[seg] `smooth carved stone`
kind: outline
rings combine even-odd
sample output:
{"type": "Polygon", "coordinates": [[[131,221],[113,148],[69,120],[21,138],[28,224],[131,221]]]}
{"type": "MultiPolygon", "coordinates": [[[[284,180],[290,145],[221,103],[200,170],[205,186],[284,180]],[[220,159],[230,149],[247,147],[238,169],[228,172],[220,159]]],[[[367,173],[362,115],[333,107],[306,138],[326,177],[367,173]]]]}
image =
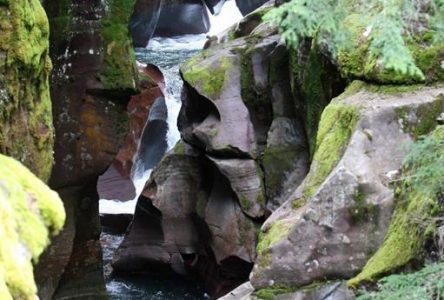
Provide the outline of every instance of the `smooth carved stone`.
{"type": "Polygon", "coordinates": [[[230,183],[231,188],[235,193],[243,211],[249,216],[253,218],[259,218],[264,216],[265,202],[265,193],[259,169],[259,167],[254,160],[238,159],[218,159],[207,156],[215,165],[220,172],[225,176],[230,183]]]}
{"type": "Polygon", "coordinates": [[[244,16],[252,12],[259,7],[269,1],[270,0],[236,0],[236,3],[239,8],[239,9],[244,16]]]}
{"type": "Polygon", "coordinates": [[[160,16],[162,0],[137,0],[134,7],[134,10],[129,23],[129,29],[132,37],[133,45],[136,47],[146,47],[149,41],[153,35],[157,25],[160,16]]]}
{"type": "Polygon", "coordinates": [[[205,215],[204,220],[210,230],[212,238],[210,244],[214,253],[217,263],[220,264],[229,257],[234,256],[239,258],[246,262],[254,262],[256,255],[256,247],[257,237],[254,229],[256,225],[253,221],[244,214],[235,196],[231,190],[229,182],[216,171],[214,173],[214,183],[205,210],[205,215]]]}
{"type": "Polygon", "coordinates": [[[257,155],[256,150],[255,135],[249,112],[243,101],[241,93],[240,66],[240,57],[229,49],[220,49],[220,51],[211,51],[206,59],[195,61],[190,61],[181,67],[182,74],[188,85],[185,84],[184,103],[179,120],[179,127],[185,141],[203,147],[207,153],[235,157],[252,158],[257,155]],[[218,78],[212,82],[215,86],[210,88],[204,79],[199,79],[201,67],[209,74],[217,74],[218,78]]]}
{"type": "Polygon", "coordinates": [[[181,0],[179,1],[171,2],[165,1],[161,8],[160,14],[154,34],[154,36],[167,37],[188,34],[199,34],[208,32],[211,26],[206,8],[202,2],[202,0],[181,0]]]}

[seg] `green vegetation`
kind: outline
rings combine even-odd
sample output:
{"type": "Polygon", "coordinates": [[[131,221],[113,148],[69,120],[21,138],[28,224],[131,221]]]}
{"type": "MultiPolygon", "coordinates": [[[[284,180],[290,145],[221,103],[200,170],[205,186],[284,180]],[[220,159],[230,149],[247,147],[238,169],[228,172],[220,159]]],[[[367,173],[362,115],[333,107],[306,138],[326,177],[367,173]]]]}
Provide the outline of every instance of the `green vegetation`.
{"type": "Polygon", "coordinates": [[[99,75],[100,78],[106,89],[129,90],[136,90],[137,72],[135,62],[135,56],[128,30],[128,23],[134,7],[135,0],[105,0],[108,11],[102,21],[102,33],[105,47],[104,66],[99,75]]]}
{"type": "Polygon", "coordinates": [[[392,275],[381,279],[378,283],[378,290],[376,291],[370,292],[363,290],[358,291],[357,300],[423,300],[444,299],[444,263],[437,264],[429,265],[416,272],[408,274],[392,275]]]}
{"type": "Polygon", "coordinates": [[[217,100],[219,97],[225,82],[227,74],[227,71],[234,63],[232,58],[225,56],[212,56],[208,50],[195,56],[182,65],[181,70],[184,80],[194,87],[200,89],[199,91],[213,100],[217,100]]]}
{"type": "Polygon", "coordinates": [[[428,76],[433,76],[435,80],[442,77],[440,64],[436,64],[439,53],[443,54],[443,47],[439,46],[444,40],[444,4],[443,0],[420,1],[398,0],[373,0],[369,1],[345,0],[323,0],[315,1],[293,0],[273,10],[265,16],[266,20],[276,23],[280,26],[282,37],[293,49],[297,49],[305,38],[312,39],[315,45],[319,45],[339,61],[339,65],[344,69],[344,74],[353,77],[361,77],[382,82],[406,82],[423,81],[428,76]]]}
{"type": "Polygon", "coordinates": [[[0,246],[0,299],[34,299],[37,290],[33,278],[33,270],[31,260],[36,263],[38,258],[49,242],[49,234],[57,234],[63,226],[65,219],[65,214],[62,202],[56,193],[52,191],[33,174],[14,159],[0,155],[0,193],[0,235],[2,239],[0,246]]]}
{"type": "Polygon", "coordinates": [[[339,100],[328,105],[322,114],[316,139],[316,146],[311,168],[306,180],[304,191],[305,198],[312,196],[320,185],[330,173],[339,161],[347,145],[359,118],[359,113],[357,107],[347,104],[342,104],[339,100]]]}
{"type": "Polygon", "coordinates": [[[271,299],[275,299],[276,296],[282,294],[291,293],[297,290],[297,288],[285,286],[283,285],[276,285],[278,286],[274,286],[267,288],[261,289],[257,291],[256,291],[252,294],[260,299],[268,300],[271,299]]]}
{"type": "Polygon", "coordinates": [[[14,157],[18,159],[44,180],[48,180],[53,161],[52,151],[53,145],[53,137],[52,114],[48,80],[51,69],[51,62],[48,55],[49,49],[49,26],[45,12],[38,0],[25,1],[20,0],[7,1],[8,6],[0,6],[0,152],[14,157]]]}
{"type": "Polygon", "coordinates": [[[402,179],[399,183],[396,207],[389,229],[383,244],[367,263],[361,273],[349,281],[349,285],[355,286],[364,281],[370,281],[399,268],[413,261],[422,259],[424,255],[424,243],[434,232],[436,225],[436,217],[442,210],[437,200],[438,196],[444,194],[442,183],[444,179],[444,126],[440,126],[429,135],[421,139],[411,146],[409,153],[405,159],[402,179]]]}
{"type": "Polygon", "coordinates": [[[299,154],[297,150],[293,145],[288,145],[286,146],[270,146],[265,149],[262,162],[265,172],[265,181],[267,188],[267,196],[272,197],[276,196],[280,191],[285,178],[287,172],[290,171],[299,154]]]}
{"type": "Polygon", "coordinates": [[[434,129],[437,125],[437,118],[444,110],[444,96],[440,95],[436,100],[430,103],[426,103],[422,104],[417,107],[407,106],[397,108],[396,111],[397,114],[403,123],[403,129],[413,135],[414,138],[417,138],[429,132],[434,129]],[[412,121],[412,116],[415,116],[416,121],[412,121]]]}
{"type": "Polygon", "coordinates": [[[286,236],[290,230],[293,224],[294,223],[290,220],[281,219],[283,220],[278,220],[271,225],[265,232],[259,232],[259,241],[257,247],[257,251],[259,255],[265,254],[266,250],[272,246],[272,245],[280,240],[286,236]]]}

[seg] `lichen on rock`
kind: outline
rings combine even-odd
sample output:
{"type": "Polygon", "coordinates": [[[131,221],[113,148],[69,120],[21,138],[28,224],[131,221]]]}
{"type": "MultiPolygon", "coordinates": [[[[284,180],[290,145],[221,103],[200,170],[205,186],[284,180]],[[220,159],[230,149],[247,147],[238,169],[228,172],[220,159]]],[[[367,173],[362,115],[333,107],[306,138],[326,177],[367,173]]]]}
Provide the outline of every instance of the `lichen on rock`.
{"type": "Polygon", "coordinates": [[[37,290],[34,280],[32,263],[36,263],[40,255],[49,243],[49,237],[58,233],[63,226],[65,219],[65,213],[63,205],[58,195],[50,189],[33,174],[17,161],[13,159],[0,154],[0,236],[3,240],[0,244],[0,299],[35,299],[37,290]]]}
{"type": "Polygon", "coordinates": [[[46,181],[49,177],[53,161],[52,151],[53,145],[53,130],[51,105],[48,80],[51,69],[51,62],[48,55],[49,49],[49,28],[46,14],[38,0],[24,1],[18,0],[16,1],[8,1],[0,6],[0,152],[14,157],[22,162],[41,178],[46,181]]]}

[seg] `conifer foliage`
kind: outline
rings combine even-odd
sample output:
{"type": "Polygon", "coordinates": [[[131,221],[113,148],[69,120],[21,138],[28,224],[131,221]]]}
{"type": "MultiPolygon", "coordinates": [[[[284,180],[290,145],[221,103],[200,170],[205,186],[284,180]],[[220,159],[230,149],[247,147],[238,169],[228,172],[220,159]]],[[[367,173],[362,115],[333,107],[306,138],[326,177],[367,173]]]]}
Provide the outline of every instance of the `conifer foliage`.
{"type": "Polygon", "coordinates": [[[317,44],[329,50],[334,58],[339,52],[351,47],[349,23],[345,22],[346,18],[352,14],[357,15],[360,20],[365,20],[367,25],[364,36],[370,40],[369,56],[377,58],[385,69],[412,76],[424,80],[424,75],[415,63],[412,54],[407,45],[408,40],[419,36],[428,35],[433,45],[444,41],[444,0],[291,0],[268,13],[264,18],[269,21],[278,24],[281,30],[282,37],[288,45],[296,49],[303,38],[311,38],[317,44]]]}

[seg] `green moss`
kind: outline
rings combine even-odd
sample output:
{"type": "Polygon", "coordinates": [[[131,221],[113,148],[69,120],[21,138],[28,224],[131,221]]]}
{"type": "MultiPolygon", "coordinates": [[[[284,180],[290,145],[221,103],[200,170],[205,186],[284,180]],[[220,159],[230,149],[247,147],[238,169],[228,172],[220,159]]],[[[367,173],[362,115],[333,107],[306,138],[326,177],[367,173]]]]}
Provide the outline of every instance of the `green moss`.
{"type": "Polygon", "coordinates": [[[318,129],[318,125],[323,111],[330,101],[329,92],[324,89],[325,80],[330,75],[325,73],[328,72],[323,63],[324,60],[318,52],[318,50],[314,47],[310,52],[306,63],[303,67],[304,69],[301,89],[305,99],[304,104],[306,127],[311,156],[312,158],[316,147],[316,133],[318,129]]]}
{"type": "Polygon", "coordinates": [[[249,199],[249,198],[244,195],[240,195],[239,200],[239,202],[241,206],[243,209],[248,211],[252,206],[252,204],[249,199]]]}
{"type": "Polygon", "coordinates": [[[366,222],[370,220],[376,225],[378,224],[379,213],[379,209],[377,205],[370,203],[366,203],[366,195],[363,191],[359,191],[354,195],[355,205],[349,206],[349,212],[353,221],[357,223],[361,223],[366,222]]]}
{"type": "Polygon", "coordinates": [[[262,163],[265,173],[265,180],[267,195],[270,198],[275,196],[281,191],[282,185],[285,179],[287,172],[291,171],[295,161],[299,155],[298,151],[295,151],[295,146],[289,145],[291,146],[271,146],[266,148],[262,159],[262,163]]]}
{"type": "Polygon", "coordinates": [[[203,53],[197,55],[192,58],[182,65],[181,70],[184,80],[197,89],[206,96],[214,100],[218,99],[222,91],[222,89],[226,80],[227,71],[234,63],[230,57],[222,56],[206,56],[209,54],[208,50],[203,53]]]}
{"type": "Polygon", "coordinates": [[[12,158],[0,155],[0,235],[2,239],[0,246],[0,295],[11,295],[0,299],[34,299],[37,290],[33,278],[32,261],[36,262],[49,242],[49,234],[57,234],[63,226],[65,218],[65,214],[62,202],[56,193],[52,191],[33,174],[12,158]],[[5,291],[5,285],[9,291],[5,291]]]}
{"type": "Polygon", "coordinates": [[[303,197],[300,198],[292,200],[291,205],[292,205],[292,209],[295,210],[296,210],[302,207],[306,204],[306,199],[303,197]]]}
{"type": "Polygon", "coordinates": [[[185,142],[184,144],[183,140],[179,140],[173,149],[173,152],[178,155],[184,155],[185,153],[185,142]]]}
{"type": "Polygon", "coordinates": [[[293,224],[290,220],[277,220],[268,228],[266,232],[260,232],[259,237],[259,241],[257,247],[257,251],[260,256],[265,253],[267,249],[268,249],[274,244],[279,241],[286,236],[289,232],[293,224]]]}
{"type": "Polygon", "coordinates": [[[281,285],[277,285],[267,288],[258,290],[252,294],[260,299],[268,300],[271,299],[275,299],[277,295],[295,292],[297,288],[281,285]]]}
{"type": "Polygon", "coordinates": [[[388,84],[380,85],[368,83],[360,80],[353,80],[347,87],[347,89],[337,98],[343,99],[349,96],[353,95],[362,90],[365,90],[374,93],[378,93],[390,95],[402,94],[403,93],[413,92],[426,86],[423,84],[399,85],[392,84],[388,84]]]}
{"type": "Polygon", "coordinates": [[[322,115],[316,140],[316,148],[311,168],[305,182],[304,195],[307,198],[313,195],[319,186],[331,172],[340,159],[347,145],[359,118],[358,110],[355,106],[342,104],[338,101],[327,106],[322,115]]]}
{"type": "Polygon", "coordinates": [[[364,281],[370,281],[399,268],[413,261],[421,260],[424,254],[424,243],[434,231],[436,225],[434,219],[438,213],[442,210],[437,200],[437,195],[435,190],[431,191],[423,187],[438,186],[438,193],[444,179],[441,170],[437,173],[432,171],[431,166],[440,168],[444,154],[444,147],[441,146],[444,139],[444,127],[440,126],[430,136],[437,141],[429,146],[419,147],[420,151],[416,153],[418,162],[409,167],[405,165],[404,173],[406,173],[402,180],[397,188],[398,192],[395,210],[387,233],[383,244],[367,263],[361,273],[347,283],[353,287],[364,281]],[[411,182],[421,174],[422,183],[414,185],[411,182]],[[441,176],[441,178],[434,178],[437,176],[441,176]]]}
{"type": "Polygon", "coordinates": [[[108,10],[102,21],[102,36],[105,47],[104,52],[104,65],[99,75],[101,81],[106,89],[115,90],[135,90],[137,86],[137,72],[135,64],[135,55],[128,29],[128,23],[134,7],[135,0],[106,0],[108,10]]]}
{"type": "Polygon", "coordinates": [[[444,96],[440,95],[435,101],[429,103],[425,103],[420,105],[416,107],[412,106],[405,106],[396,108],[395,112],[402,121],[404,131],[408,132],[416,138],[427,133],[431,131],[438,125],[437,120],[438,116],[444,111],[444,96]]]}
{"type": "Polygon", "coordinates": [[[48,80],[51,69],[51,63],[48,55],[49,49],[49,28],[46,14],[38,0],[22,1],[24,0],[11,1],[8,6],[0,6],[0,57],[4,55],[5,59],[0,66],[0,152],[13,156],[22,162],[41,178],[45,180],[49,178],[53,160],[52,154],[53,140],[52,114],[48,80]]]}

